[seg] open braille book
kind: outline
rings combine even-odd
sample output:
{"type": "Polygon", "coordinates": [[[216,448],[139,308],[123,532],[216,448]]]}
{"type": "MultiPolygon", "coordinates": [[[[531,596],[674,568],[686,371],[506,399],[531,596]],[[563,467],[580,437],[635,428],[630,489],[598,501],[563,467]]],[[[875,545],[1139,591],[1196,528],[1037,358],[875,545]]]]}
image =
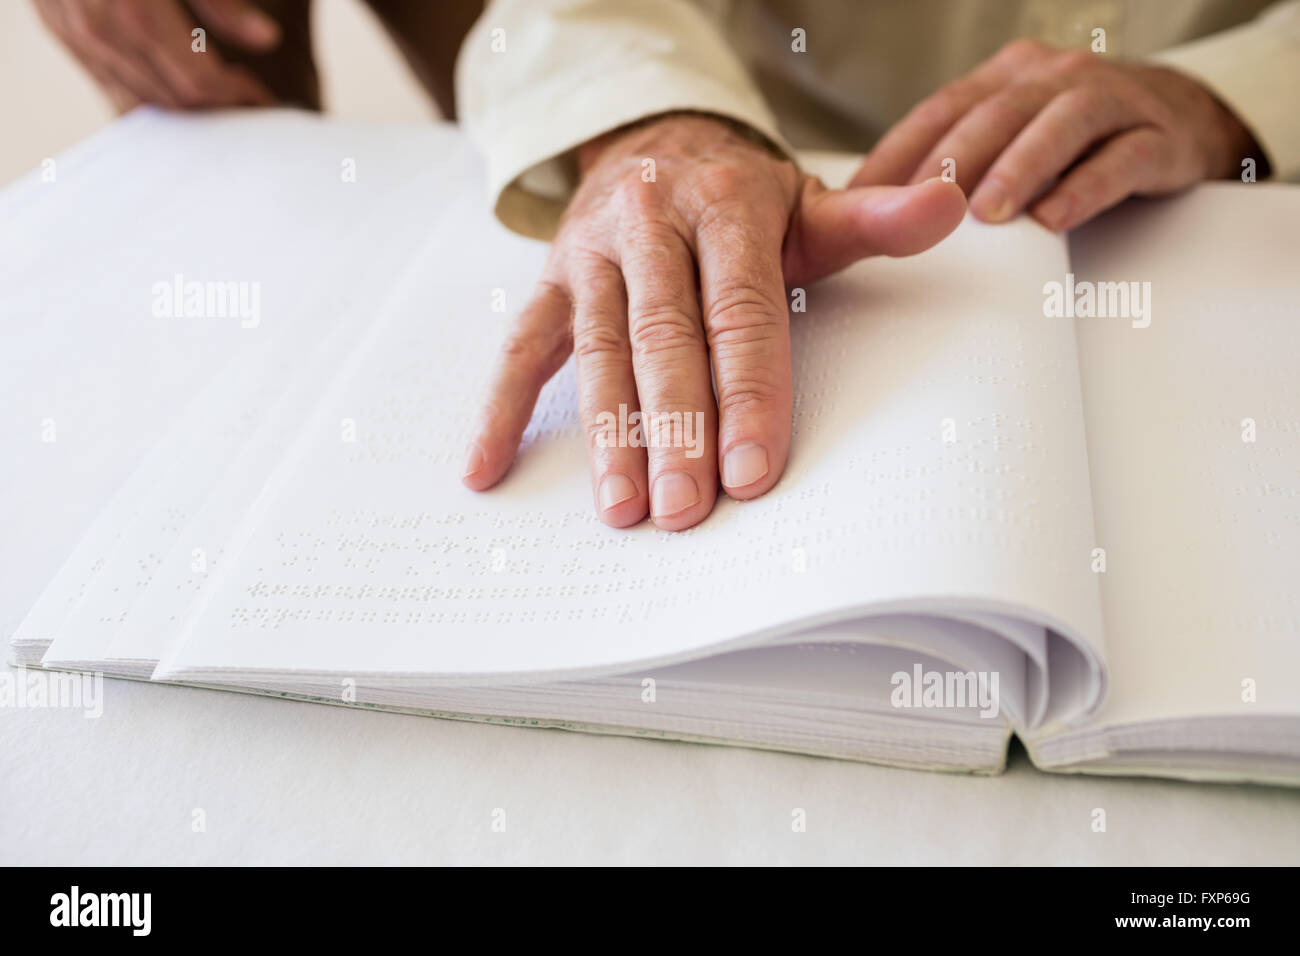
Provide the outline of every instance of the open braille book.
{"type": "MultiPolygon", "coordinates": [[[[458,466],[497,346],[539,274],[546,247],[507,234],[485,208],[478,158],[454,127],[342,125],[285,110],[195,118],[138,111],[0,194],[0,252],[8,398],[9,494],[57,486],[68,514],[27,516],[10,541],[42,541],[7,586],[28,588],[31,610],[12,638],[17,663],[464,719],[778,749],[912,767],[990,773],[1002,769],[1013,733],[1042,769],[1300,784],[1300,316],[1297,312],[1300,188],[1265,184],[1210,184],[1170,200],[1133,202],[1065,240],[1026,220],[995,228],[969,220],[935,249],[910,259],[872,259],[802,291],[791,317],[796,400],[790,465],[774,492],[746,504],[722,497],[709,520],[685,533],[605,528],[594,514],[571,365],[547,386],[508,479],[486,494],[461,487],[458,466]],[[35,212],[78,223],[57,246],[23,226],[35,212]]],[[[810,155],[809,168],[843,182],[853,159],[810,155]]]]}

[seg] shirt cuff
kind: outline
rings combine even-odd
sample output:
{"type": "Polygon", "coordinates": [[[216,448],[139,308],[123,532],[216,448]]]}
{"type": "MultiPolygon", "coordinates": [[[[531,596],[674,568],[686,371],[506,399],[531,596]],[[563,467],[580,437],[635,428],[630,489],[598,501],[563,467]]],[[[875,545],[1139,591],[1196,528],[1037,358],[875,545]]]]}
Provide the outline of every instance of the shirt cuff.
{"type": "Polygon", "coordinates": [[[1295,101],[1294,91],[1300,91],[1300,2],[1289,2],[1270,9],[1253,21],[1159,53],[1149,58],[1154,62],[1177,70],[1199,81],[1230,109],[1260,144],[1276,179],[1300,180],[1300,110],[1295,101]]]}
{"type": "Polygon", "coordinates": [[[614,17],[582,23],[572,14],[560,23],[542,13],[516,18],[506,31],[507,53],[495,58],[489,50],[492,18],[481,19],[463,46],[458,64],[462,123],[486,159],[488,199],[499,221],[515,232],[538,239],[551,239],[577,183],[576,148],[597,136],[640,120],[676,110],[719,115],[751,129],[793,160],[794,153],[780,135],[775,119],[737,58],[705,17],[688,4],[659,0],[643,5],[655,18],[641,17],[641,4],[623,1],[614,17]]]}

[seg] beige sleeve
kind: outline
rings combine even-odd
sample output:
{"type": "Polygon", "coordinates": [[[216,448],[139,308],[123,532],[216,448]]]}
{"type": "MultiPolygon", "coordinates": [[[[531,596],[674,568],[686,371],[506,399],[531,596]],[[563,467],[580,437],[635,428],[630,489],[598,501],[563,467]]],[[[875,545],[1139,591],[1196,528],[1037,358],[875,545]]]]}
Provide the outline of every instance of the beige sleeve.
{"type": "Polygon", "coordinates": [[[1192,76],[1208,88],[1237,115],[1263,148],[1275,177],[1292,180],[1300,179],[1300,60],[1300,0],[1274,4],[1253,21],[1162,52],[1151,59],[1192,76]]]}
{"type": "Polygon", "coordinates": [[[457,105],[461,122],[486,159],[488,196],[497,216],[509,229],[535,238],[550,238],[576,183],[575,148],[593,137],[634,121],[673,110],[691,110],[718,114],[745,124],[788,153],[773,116],[743,66],[709,18],[687,0],[493,0],[465,39],[456,64],[457,105]]]}

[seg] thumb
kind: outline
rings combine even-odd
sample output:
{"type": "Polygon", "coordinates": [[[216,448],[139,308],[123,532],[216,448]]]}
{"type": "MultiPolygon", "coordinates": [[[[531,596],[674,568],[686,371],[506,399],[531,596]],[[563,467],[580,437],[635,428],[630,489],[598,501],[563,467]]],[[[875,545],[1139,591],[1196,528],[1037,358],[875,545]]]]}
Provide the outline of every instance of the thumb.
{"type": "Polygon", "coordinates": [[[909,186],[868,186],[829,191],[818,181],[809,177],[787,237],[783,266],[788,283],[810,282],[843,269],[859,259],[875,255],[908,256],[928,249],[952,232],[962,220],[967,205],[964,193],[956,183],[935,179],[909,186]]]}
{"type": "Polygon", "coordinates": [[[252,51],[265,51],[275,47],[280,42],[281,32],[278,22],[248,0],[190,0],[190,6],[203,24],[213,30],[223,39],[252,51]]]}

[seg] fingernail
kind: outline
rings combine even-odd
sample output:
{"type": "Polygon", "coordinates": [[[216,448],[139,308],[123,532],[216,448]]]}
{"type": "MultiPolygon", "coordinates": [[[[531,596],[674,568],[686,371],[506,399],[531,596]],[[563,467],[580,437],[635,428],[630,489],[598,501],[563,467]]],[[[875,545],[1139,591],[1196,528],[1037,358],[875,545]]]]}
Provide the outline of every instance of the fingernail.
{"type": "Polygon", "coordinates": [[[698,486],[691,476],[683,472],[669,472],[660,475],[654,482],[651,499],[652,514],[656,517],[670,517],[695,505],[700,499],[698,486]]]}
{"type": "Polygon", "coordinates": [[[977,198],[978,202],[971,204],[978,209],[980,216],[989,222],[1002,222],[1008,219],[1013,211],[1013,201],[999,187],[991,187],[981,192],[977,198]]]}
{"type": "Polygon", "coordinates": [[[722,467],[723,483],[729,488],[742,488],[757,481],[767,474],[769,468],[768,457],[765,449],[757,443],[749,442],[735,446],[725,454],[722,467]]]}
{"type": "Polygon", "coordinates": [[[1036,207],[1035,211],[1039,218],[1047,223],[1050,227],[1059,229],[1067,220],[1072,210],[1073,200],[1069,194],[1059,194],[1049,198],[1036,207]]]}
{"type": "Polygon", "coordinates": [[[616,473],[607,475],[601,480],[598,490],[598,500],[602,510],[608,510],[621,503],[634,497],[638,493],[635,483],[625,475],[616,473]]]}
{"type": "Polygon", "coordinates": [[[476,443],[471,443],[467,451],[467,455],[465,467],[462,474],[462,478],[467,478],[477,473],[484,467],[485,461],[485,455],[481,447],[476,443]]]}

